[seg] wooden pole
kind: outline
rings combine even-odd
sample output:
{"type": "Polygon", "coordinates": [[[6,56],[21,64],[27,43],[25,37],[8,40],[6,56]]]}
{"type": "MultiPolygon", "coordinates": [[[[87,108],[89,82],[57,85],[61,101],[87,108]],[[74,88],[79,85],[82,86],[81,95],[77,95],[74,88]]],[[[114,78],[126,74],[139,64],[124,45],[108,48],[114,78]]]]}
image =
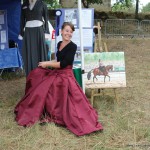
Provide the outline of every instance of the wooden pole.
{"type": "Polygon", "coordinates": [[[107,44],[104,42],[104,46],[105,52],[108,52],[107,44]]]}
{"type": "Polygon", "coordinates": [[[99,21],[98,24],[98,45],[101,53],[103,51],[102,47],[101,36],[101,32],[100,28],[101,30],[100,23],[99,21]]]}

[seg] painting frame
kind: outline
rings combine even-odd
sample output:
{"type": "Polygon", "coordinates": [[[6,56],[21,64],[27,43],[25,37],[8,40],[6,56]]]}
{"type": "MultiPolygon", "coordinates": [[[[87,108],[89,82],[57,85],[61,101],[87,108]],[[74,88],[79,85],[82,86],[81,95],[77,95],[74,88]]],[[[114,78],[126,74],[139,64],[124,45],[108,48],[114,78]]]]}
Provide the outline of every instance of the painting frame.
{"type": "Polygon", "coordinates": [[[84,68],[85,72],[83,76],[83,83],[85,84],[85,88],[92,88],[90,89],[99,88],[111,88],[126,87],[126,76],[125,63],[124,52],[104,52],[98,53],[98,52],[96,53],[85,53],[84,56],[84,68]],[[103,70],[100,70],[100,66],[99,63],[100,61],[103,62],[103,70]]]}

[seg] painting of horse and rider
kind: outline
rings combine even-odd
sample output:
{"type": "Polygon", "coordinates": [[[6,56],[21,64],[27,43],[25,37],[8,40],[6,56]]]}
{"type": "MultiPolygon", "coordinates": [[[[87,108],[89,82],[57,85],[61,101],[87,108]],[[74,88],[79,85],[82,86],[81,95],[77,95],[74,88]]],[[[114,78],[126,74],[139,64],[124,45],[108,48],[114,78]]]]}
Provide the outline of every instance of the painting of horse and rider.
{"type": "Polygon", "coordinates": [[[124,52],[104,52],[100,53],[85,53],[84,56],[84,70],[85,68],[84,81],[85,87],[90,88],[105,88],[111,87],[109,88],[122,87],[126,87],[126,80],[125,67],[124,52]]]}

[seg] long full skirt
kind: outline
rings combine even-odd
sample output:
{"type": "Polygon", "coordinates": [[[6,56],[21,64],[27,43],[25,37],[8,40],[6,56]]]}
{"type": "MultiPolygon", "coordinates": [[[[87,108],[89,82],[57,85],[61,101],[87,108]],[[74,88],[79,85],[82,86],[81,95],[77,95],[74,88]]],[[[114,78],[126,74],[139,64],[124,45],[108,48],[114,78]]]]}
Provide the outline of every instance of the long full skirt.
{"type": "Polygon", "coordinates": [[[29,73],[29,72],[37,67],[39,62],[48,60],[48,49],[47,51],[46,46],[45,39],[44,30],[42,26],[38,27],[31,27],[33,28],[26,27],[25,29],[25,33],[23,39],[22,55],[23,57],[24,66],[26,74],[27,77],[29,73]]]}
{"type": "Polygon", "coordinates": [[[16,120],[19,125],[24,126],[30,126],[37,122],[44,121],[49,122],[53,122],[64,126],[68,129],[75,134],[79,136],[103,129],[102,125],[98,121],[98,115],[95,109],[91,105],[77,82],[74,77],[72,69],[68,67],[64,69],[56,69],[54,70],[39,68],[34,69],[29,75],[27,79],[25,94],[21,101],[20,101],[15,108],[16,120]]]}

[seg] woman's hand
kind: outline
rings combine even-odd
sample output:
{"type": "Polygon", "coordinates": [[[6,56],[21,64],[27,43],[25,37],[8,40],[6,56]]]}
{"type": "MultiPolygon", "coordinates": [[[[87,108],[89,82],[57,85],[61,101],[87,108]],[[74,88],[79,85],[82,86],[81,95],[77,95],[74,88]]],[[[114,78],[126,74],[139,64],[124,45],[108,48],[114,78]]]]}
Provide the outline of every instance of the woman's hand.
{"type": "Polygon", "coordinates": [[[46,68],[46,67],[59,68],[60,68],[60,62],[56,62],[56,60],[52,61],[47,61],[39,62],[38,67],[46,68]]]}
{"type": "Polygon", "coordinates": [[[38,67],[40,67],[45,68],[49,66],[49,61],[45,61],[43,62],[39,62],[38,67]]]}

